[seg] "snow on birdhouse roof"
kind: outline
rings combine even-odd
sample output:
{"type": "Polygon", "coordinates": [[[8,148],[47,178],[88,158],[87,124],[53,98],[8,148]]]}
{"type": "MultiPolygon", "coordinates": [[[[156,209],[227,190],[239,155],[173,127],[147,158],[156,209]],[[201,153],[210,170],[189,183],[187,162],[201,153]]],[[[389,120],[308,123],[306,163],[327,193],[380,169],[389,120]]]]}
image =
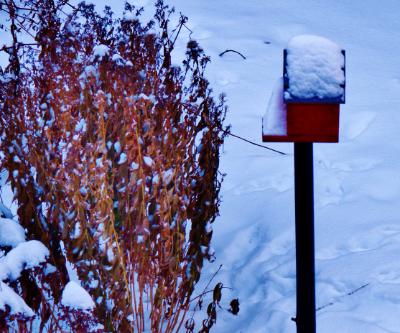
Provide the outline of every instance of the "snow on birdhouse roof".
{"type": "Polygon", "coordinates": [[[285,54],[284,77],[285,75],[285,89],[284,98],[286,102],[308,101],[315,102],[331,102],[344,103],[344,97],[345,71],[344,73],[345,60],[344,51],[336,44],[328,39],[322,37],[310,35],[301,35],[293,38],[289,41],[285,54]]]}

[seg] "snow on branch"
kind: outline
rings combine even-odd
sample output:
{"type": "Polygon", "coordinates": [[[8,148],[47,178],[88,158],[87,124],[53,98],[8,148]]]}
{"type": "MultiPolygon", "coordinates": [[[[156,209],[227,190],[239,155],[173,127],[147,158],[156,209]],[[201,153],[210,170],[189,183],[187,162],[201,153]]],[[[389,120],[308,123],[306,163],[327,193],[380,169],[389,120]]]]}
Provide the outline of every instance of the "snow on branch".
{"type": "Polygon", "coordinates": [[[11,315],[22,315],[26,317],[34,317],[34,312],[17,293],[5,283],[0,281],[0,311],[5,311],[3,312],[9,311],[11,315]]]}
{"type": "Polygon", "coordinates": [[[19,244],[25,241],[25,231],[18,223],[11,219],[5,218],[0,218],[0,247],[7,247],[5,246],[15,247],[19,244]]]}
{"type": "Polygon", "coordinates": [[[7,254],[1,262],[0,260],[0,279],[2,280],[6,279],[15,280],[20,277],[21,273],[24,269],[31,269],[37,267],[42,263],[44,263],[49,255],[48,249],[40,242],[36,240],[32,240],[30,241],[21,243],[16,247],[9,252],[7,254]]]}

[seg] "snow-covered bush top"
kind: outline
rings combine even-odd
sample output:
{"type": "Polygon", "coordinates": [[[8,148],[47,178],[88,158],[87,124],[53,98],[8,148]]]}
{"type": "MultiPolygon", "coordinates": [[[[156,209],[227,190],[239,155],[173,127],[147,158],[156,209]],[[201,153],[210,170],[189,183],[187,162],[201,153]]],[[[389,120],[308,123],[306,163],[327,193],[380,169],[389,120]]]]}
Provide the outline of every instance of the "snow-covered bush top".
{"type": "Polygon", "coordinates": [[[341,98],[344,94],[344,90],[343,85],[345,78],[343,69],[344,65],[344,57],[339,46],[333,42],[325,38],[311,35],[301,35],[293,38],[289,41],[287,49],[286,69],[289,86],[285,93],[285,99],[288,100],[295,98],[302,99],[328,99],[341,98]]]}

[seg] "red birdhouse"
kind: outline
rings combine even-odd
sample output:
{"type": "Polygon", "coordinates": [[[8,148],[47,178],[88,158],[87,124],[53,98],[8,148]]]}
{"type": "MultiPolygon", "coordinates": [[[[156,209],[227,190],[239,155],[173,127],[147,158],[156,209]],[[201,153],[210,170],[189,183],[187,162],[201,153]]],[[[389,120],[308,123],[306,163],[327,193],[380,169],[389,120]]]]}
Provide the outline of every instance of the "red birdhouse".
{"type": "Polygon", "coordinates": [[[338,142],[339,132],[339,116],[340,104],[345,103],[345,52],[332,42],[322,37],[304,35],[293,38],[289,43],[288,48],[284,50],[283,78],[275,88],[271,98],[267,113],[263,120],[263,142],[338,142]]]}

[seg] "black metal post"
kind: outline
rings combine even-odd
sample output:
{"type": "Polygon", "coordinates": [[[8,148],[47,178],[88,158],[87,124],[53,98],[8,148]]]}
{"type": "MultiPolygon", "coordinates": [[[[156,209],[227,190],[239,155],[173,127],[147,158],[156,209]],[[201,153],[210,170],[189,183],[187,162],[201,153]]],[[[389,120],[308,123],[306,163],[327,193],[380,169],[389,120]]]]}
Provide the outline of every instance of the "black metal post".
{"type": "Polygon", "coordinates": [[[314,225],[314,206],[313,183],[313,143],[294,143],[295,179],[295,199],[296,241],[296,267],[297,309],[296,319],[297,329],[297,333],[316,333],[315,280],[314,225]]]}

